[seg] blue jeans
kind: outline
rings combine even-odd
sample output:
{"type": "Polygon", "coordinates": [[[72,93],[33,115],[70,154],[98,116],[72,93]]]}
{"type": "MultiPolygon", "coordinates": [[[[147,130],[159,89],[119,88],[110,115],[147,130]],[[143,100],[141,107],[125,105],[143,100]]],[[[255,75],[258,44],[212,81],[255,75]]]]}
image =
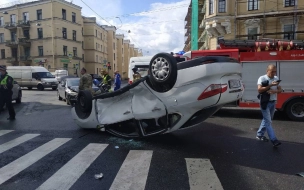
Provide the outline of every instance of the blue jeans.
{"type": "Polygon", "coordinates": [[[275,109],[275,102],[268,102],[267,107],[264,111],[261,107],[262,116],[263,114],[263,119],[260,126],[258,131],[257,132],[257,136],[264,136],[265,131],[267,131],[268,136],[271,141],[277,140],[277,139],[274,132],[272,125],[272,119],[274,115],[275,109]]]}
{"type": "Polygon", "coordinates": [[[119,90],[120,89],[120,85],[115,85],[114,90],[115,91],[119,90]]]}

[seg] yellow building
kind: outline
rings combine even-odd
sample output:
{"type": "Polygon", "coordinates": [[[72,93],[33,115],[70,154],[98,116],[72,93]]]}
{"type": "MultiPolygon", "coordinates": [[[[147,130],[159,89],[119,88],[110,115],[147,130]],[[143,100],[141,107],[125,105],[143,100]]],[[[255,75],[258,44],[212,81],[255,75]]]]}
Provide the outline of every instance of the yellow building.
{"type": "MultiPolygon", "coordinates": [[[[103,25],[98,24],[95,17],[83,17],[81,14],[81,7],[72,3],[62,0],[44,0],[20,4],[16,4],[10,7],[0,8],[0,65],[27,66],[42,66],[46,68],[51,72],[58,69],[67,69],[70,75],[80,74],[79,69],[83,67],[87,68],[88,72],[92,74],[100,74],[100,69],[108,69],[107,64],[111,65],[109,72],[111,76],[116,69],[122,69],[122,64],[128,64],[131,54],[126,54],[121,51],[127,51],[124,42],[124,36],[116,35],[116,27],[103,25]]],[[[130,52],[133,51],[134,47],[126,47],[131,48],[130,52]]]]}
{"type": "MultiPolygon", "coordinates": [[[[203,19],[198,20],[200,29],[204,30],[198,34],[198,42],[203,42],[203,45],[199,45],[199,49],[217,49],[218,45],[218,38],[223,38],[227,40],[242,39],[247,40],[245,39],[253,40],[270,38],[273,39],[283,39],[290,40],[297,39],[299,40],[304,38],[303,25],[304,20],[301,16],[304,11],[300,8],[304,6],[304,1],[294,0],[266,1],[268,0],[199,0],[199,4],[203,4],[203,7],[198,14],[203,15],[203,19]]],[[[186,34],[185,49],[189,48],[190,39],[186,34]]],[[[187,23],[185,27],[188,33],[191,32],[191,27],[189,30],[189,23],[187,23]]],[[[184,21],[190,21],[188,17],[192,15],[188,13],[184,21]]]]}

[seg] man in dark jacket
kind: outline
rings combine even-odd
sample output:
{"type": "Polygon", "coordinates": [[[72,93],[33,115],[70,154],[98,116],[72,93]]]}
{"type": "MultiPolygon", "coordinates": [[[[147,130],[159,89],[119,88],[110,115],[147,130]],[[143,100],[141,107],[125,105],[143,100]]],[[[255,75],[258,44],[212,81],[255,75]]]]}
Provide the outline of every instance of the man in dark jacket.
{"type": "Polygon", "coordinates": [[[9,112],[9,118],[6,119],[11,120],[15,120],[15,112],[12,103],[12,97],[13,91],[12,93],[13,83],[13,79],[11,76],[10,77],[6,71],[6,67],[4,66],[0,66],[0,74],[1,72],[0,81],[0,108],[3,108],[4,104],[6,104],[6,106],[9,112]]]}

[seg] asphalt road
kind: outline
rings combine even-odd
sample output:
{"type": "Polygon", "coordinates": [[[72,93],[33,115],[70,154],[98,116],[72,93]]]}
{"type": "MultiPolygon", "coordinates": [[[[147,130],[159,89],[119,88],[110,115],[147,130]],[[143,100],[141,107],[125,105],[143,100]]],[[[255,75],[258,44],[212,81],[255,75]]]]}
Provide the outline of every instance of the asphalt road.
{"type": "MultiPolygon", "coordinates": [[[[304,123],[290,121],[283,113],[276,113],[273,123],[277,137],[283,142],[279,148],[273,148],[270,142],[260,142],[255,139],[256,131],[260,123],[261,117],[259,110],[247,110],[223,109],[199,126],[169,134],[152,137],[145,139],[125,139],[116,137],[106,133],[93,130],[84,130],[77,127],[71,118],[70,113],[71,107],[64,102],[57,99],[55,91],[48,90],[42,91],[24,89],[22,103],[14,105],[17,113],[16,120],[12,122],[6,121],[7,111],[0,115],[0,189],[11,190],[45,189],[58,189],[59,180],[69,182],[71,189],[110,189],[116,182],[120,184],[127,183],[130,176],[141,170],[136,176],[139,180],[132,186],[120,186],[120,189],[138,189],[143,183],[146,190],[181,190],[188,189],[194,185],[189,178],[196,173],[188,171],[187,159],[203,159],[210,162],[212,166],[208,168],[207,174],[202,176],[206,178],[210,184],[197,186],[198,189],[224,189],[229,190],[246,189],[250,190],[271,189],[280,189],[304,190],[304,178],[296,175],[300,172],[304,172],[304,123]],[[141,164],[127,162],[132,153],[136,156],[135,151],[146,158],[138,161],[144,161],[150,164],[147,171],[143,168],[136,168],[141,164]],[[96,146],[103,145],[104,150],[83,152],[87,156],[81,157],[82,162],[76,162],[75,158],[89,145],[96,146]],[[83,166],[77,163],[87,163],[92,156],[87,155],[96,155],[95,160],[91,160],[86,169],[79,175],[76,171],[83,166]],[[48,143],[57,139],[64,142],[59,145],[50,144],[48,148],[40,146],[48,143]],[[52,178],[58,171],[68,176],[59,178],[52,178]],[[221,186],[212,185],[213,179],[217,176],[221,186]],[[103,178],[98,180],[94,178],[94,174],[103,173],[103,178]],[[80,176],[74,182],[70,182],[76,174],[80,176]],[[6,134],[2,134],[5,130],[9,130],[6,134]],[[29,138],[23,142],[22,138],[29,138]],[[41,159],[37,159],[40,154],[41,159]],[[121,172],[125,168],[125,173],[121,172]],[[215,177],[212,171],[216,173],[215,177]]],[[[200,168],[194,168],[197,172],[200,168]]]]}

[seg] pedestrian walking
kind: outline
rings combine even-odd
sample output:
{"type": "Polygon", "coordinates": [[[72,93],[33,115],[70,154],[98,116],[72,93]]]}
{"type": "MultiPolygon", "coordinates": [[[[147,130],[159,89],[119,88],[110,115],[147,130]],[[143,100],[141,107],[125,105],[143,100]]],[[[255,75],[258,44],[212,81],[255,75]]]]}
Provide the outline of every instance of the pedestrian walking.
{"type": "Polygon", "coordinates": [[[14,81],[12,77],[8,75],[8,74],[6,71],[6,67],[4,66],[0,66],[0,74],[1,72],[0,81],[0,109],[4,107],[4,104],[6,104],[6,106],[9,112],[9,117],[6,119],[11,120],[15,120],[15,112],[14,108],[12,104],[12,97],[13,93],[12,89],[14,84],[14,81]]]}
{"type": "Polygon", "coordinates": [[[256,138],[261,141],[268,142],[268,140],[264,135],[266,131],[267,133],[269,138],[273,144],[274,147],[281,145],[281,142],[277,140],[274,130],[272,126],[272,119],[274,115],[275,110],[275,106],[277,98],[277,94],[282,92],[281,87],[282,86],[279,86],[280,81],[276,74],[277,69],[276,66],[271,64],[272,65],[268,65],[266,72],[266,75],[260,76],[257,83],[258,87],[259,96],[260,102],[260,106],[263,117],[263,119],[257,132],[257,134],[256,138]]]}
{"type": "Polygon", "coordinates": [[[114,86],[114,91],[118,91],[116,90],[120,89],[121,83],[121,75],[120,75],[118,70],[116,70],[115,73],[114,83],[115,87],[114,86]]]}

